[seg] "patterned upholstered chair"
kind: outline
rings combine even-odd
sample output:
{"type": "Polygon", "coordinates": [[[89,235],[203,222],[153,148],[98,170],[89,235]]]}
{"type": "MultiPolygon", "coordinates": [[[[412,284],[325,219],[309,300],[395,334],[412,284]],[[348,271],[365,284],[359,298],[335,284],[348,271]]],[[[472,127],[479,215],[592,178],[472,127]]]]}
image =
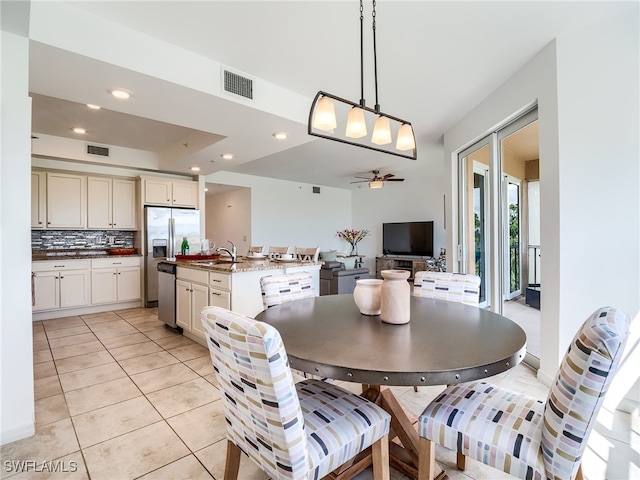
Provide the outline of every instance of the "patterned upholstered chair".
{"type": "Polygon", "coordinates": [[[451,385],[426,407],[419,420],[420,450],[419,480],[433,479],[435,442],[458,453],[458,468],[464,469],[466,455],[522,479],[565,479],[582,478],[580,461],[606,392],[619,364],[628,337],[629,325],[627,317],[616,308],[604,307],[593,313],[582,326],[570,344],[545,402],[481,381],[451,385]]]}
{"type": "Polygon", "coordinates": [[[307,272],[295,272],[287,274],[266,276],[261,278],[260,282],[263,304],[265,309],[291,301],[307,298],[311,298],[317,296],[313,281],[312,275],[307,272]]]}
{"type": "Polygon", "coordinates": [[[317,262],[319,257],[320,247],[302,248],[304,247],[294,247],[294,256],[300,261],[310,261],[317,262]]]}
{"type": "Polygon", "coordinates": [[[277,330],[269,325],[219,307],[206,307],[200,315],[207,337],[207,341],[220,390],[227,427],[227,452],[224,479],[229,480],[238,478],[240,454],[244,453],[271,478],[289,480],[322,478],[368,447],[372,445],[374,477],[389,480],[388,449],[389,415],[379,407],[366,399],[341,388],[318,380],[306,380],[297,384],[293,383],[283,342],[277,330]]]}
{"type": "Polygon", "coordinates": [[[420,271],[415,273],[413,295],[463,303],[470,305],[477,306],[479,302],[480,286],[481,280],[479,276],[467,274],[461,274],[445,272],[420,271]]]}
{"type": "Polygon", "coordinates": [[[264,255],[265,251],[265,247],[263,246],[250,246],[248,251],[249,255],[253,254],[264,255]]]}
{"type": "Polygon", "coordinates": [[[269,248],[268,255],[270,259],[280,258],[280,256],[284,254],[288,254],[290,250],[290,246],[270,246],[269,248]]]}

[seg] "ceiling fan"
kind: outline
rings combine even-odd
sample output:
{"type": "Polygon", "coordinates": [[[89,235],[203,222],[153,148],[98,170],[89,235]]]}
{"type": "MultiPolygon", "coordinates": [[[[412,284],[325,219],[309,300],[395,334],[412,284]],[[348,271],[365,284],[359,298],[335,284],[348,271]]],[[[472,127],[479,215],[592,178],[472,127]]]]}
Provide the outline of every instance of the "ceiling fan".
{"type": "Polygon", "coordinates": [[[350,182],[351,184],[358,183],[363,183],[368,182],[369,188],[374,189],[383,188],[384,182],[389,181],[401,182],[404,181],[404,178],[391,178],[396,176],[390,173],[385,175],[379,176],[379,170],[372,170],[373,178],[363,177],[356,176],[355,178],[362,178],[365,180],[361,180],[350,182]]]}

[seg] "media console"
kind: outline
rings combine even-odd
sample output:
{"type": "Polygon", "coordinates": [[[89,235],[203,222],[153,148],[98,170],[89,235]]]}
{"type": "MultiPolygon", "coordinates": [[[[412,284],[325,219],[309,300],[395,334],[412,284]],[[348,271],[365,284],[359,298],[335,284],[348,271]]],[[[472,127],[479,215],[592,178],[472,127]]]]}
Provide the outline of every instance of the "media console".
{"type": "Polygon", "coordinates": [[[413,280],[416,272],[429,270],[436,271],[440,271],[435,258],[431,257],[419,257],[397,256],[382,256],[380,257],[376,257],[376,278],[382,278],[381,273],[382,270],[406,270],[410,272],[410,280],[413,280]]]}

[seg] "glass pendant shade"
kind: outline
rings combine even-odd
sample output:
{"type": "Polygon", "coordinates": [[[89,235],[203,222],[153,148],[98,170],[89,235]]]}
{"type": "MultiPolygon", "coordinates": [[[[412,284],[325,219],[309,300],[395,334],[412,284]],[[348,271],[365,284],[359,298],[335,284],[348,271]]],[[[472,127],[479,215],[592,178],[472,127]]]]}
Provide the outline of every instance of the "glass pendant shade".
{"type": "Polygon", "coordinates": [[[374,189],[379,189],[383,188],[384,182],[381,180],[373,180],[369,182],[369,188],[374,189]]]}
{"type": "Polygon", "coordinates": [[[329,131],[337,127],[334,103],[331,98],[324,96],[318,100],[318,101],[314,117],[313,127],[320,130],[329,131]]]}
{"type": "Polygon", "coordinates": [[[372,137],[372,143],[379,145],[383,145],[391,143],[391,136],[389,119],[383,116],[379,116],[375,123],[373,132],[372,137]]]}
{"type": "Polygon", "coordinates": [[[413,131],[411,125],[405,123],[401,125],[398,131],[398,135],[396,145],[396,149],[403,151],[410,150],[415,148],[415,140],[413,131]]]}
{"type": "Polygon", "coordinates": [[[345,135],[351,138],[360,138],[367,135],[367,130],[365,120],[364,110],[358,107],[354,107],[349,111],[345,135]]]}

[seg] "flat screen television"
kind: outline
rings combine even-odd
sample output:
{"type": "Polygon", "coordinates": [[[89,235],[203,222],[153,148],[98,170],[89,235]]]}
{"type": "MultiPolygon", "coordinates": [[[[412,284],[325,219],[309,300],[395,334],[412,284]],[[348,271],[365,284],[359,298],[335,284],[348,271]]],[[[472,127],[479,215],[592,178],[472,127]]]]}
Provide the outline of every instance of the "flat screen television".
{"type": "Polygon", "coordinates": [[[433,257],[433,221],[423,221],[419,222],[383,223],[383,253],[386,255],[397,255],[433,257]]]}

